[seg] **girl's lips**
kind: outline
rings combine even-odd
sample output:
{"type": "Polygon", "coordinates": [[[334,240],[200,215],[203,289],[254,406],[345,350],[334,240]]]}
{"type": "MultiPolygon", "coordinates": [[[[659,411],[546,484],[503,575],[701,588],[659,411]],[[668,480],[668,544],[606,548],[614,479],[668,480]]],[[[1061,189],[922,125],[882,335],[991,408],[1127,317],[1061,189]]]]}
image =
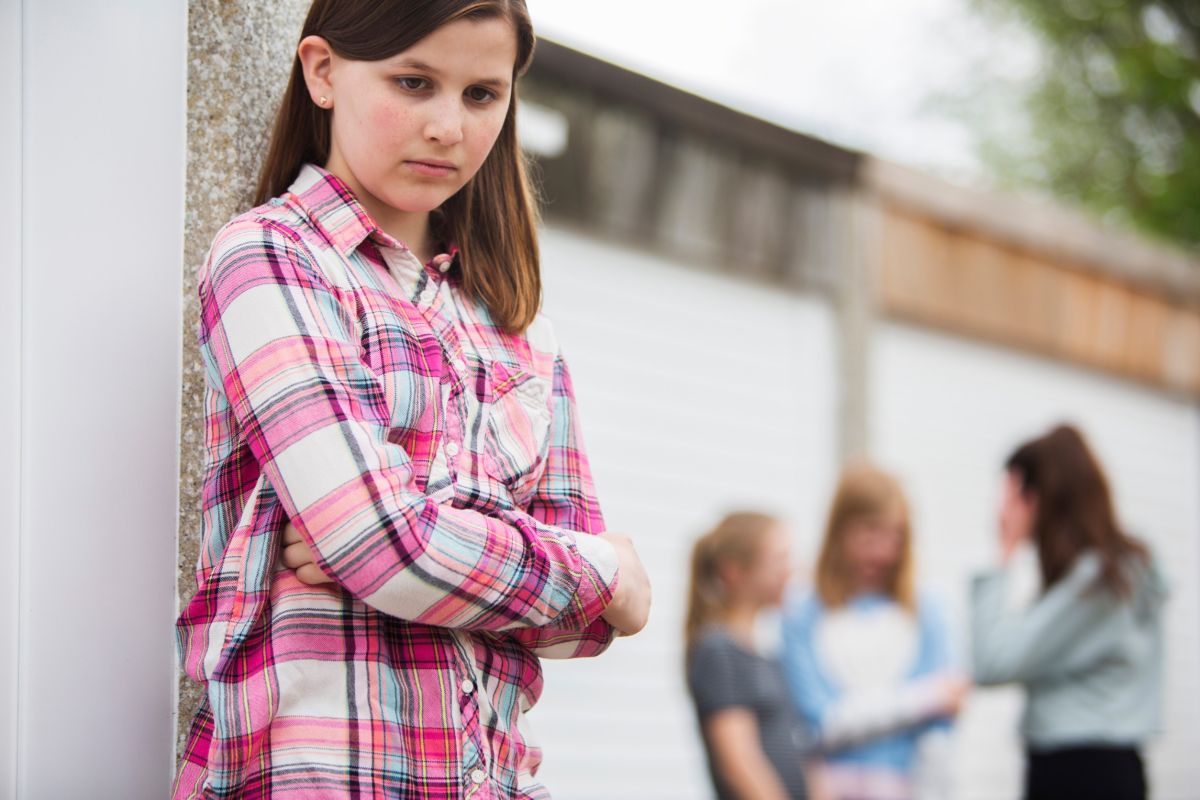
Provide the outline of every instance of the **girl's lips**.
{"type": "Polygon", "coordinates": [[[430,177],[445,177],[457,170],[453,166],[435,162],[415,161],[405,161],[405,165],[418,174],[430,177]]]}

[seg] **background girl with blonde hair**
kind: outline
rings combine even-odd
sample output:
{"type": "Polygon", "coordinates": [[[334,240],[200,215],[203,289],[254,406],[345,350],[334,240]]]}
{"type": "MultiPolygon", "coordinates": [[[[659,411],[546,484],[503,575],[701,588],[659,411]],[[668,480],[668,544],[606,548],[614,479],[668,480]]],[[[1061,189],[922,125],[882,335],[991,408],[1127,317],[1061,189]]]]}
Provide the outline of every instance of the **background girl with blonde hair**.
{"type": "Polygon", "coordinates": [[[788,603],[784,619],[785,667],[796,706],[817,735],[822,753],[821,782],[832,798],[863,800],[897,800],[947,794],[944,758],[938,770],[937,755],[924,758],[925,769],[917,770],[921,750],[928,752],[959,708],[967,685],[953,670],[948,633],[933,601],[918,594],[914,586],[912,540],[907,502],[896,479],[867,463],[845,469],[831,506],[815,575],[815,591],[788,603]]]}
{"type": "Polygon", "coordinates": [[[777,520],[765,514],[745,512],[730,514],[693,546],[685,632],[687,683],[693,700],[716,795],[723,800],[778,800],[808,797],[804,774],[806,738],[801,721],[789,701],[779,661],[761,653],[755,642],[755,623],[762,611],[779,606],[792,572],[787,532],[777,520]]]}
{"type": "Polygon", "coordinates": [[[649,583],[628,538],[605,531],[582,441],[568,369],[549,323],[539,313],[541,290],[534,209],[516,136],[516,82],[530,62],[535,39],[524,0],[316,0],[309,10],[261,175],[257,205],[219,230],[199,277],[201,351],[206,371],[206,459],[198,591],[177,622],[185,671],[207,689],[181,759],[173,797],[374,798],[549,797],[534,775],[542,758],[522,723],[543,688],[539,658],[596,655],[619,633],[638,632],[649,611],[649,583]]]}

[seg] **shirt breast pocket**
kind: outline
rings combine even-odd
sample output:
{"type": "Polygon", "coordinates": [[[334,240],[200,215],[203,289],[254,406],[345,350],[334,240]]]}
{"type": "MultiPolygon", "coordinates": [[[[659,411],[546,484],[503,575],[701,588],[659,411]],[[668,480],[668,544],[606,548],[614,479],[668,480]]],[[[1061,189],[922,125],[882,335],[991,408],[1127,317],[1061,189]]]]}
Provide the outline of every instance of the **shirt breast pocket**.
{"type": "Polygon", "coordinates": [[[499,361],[491,363],[492,397],[488,405],[482,452],[483,467],[492,479],[507,486],[515,505],[523,509],[530,500],[545,468],[551,419],[550,406],[551,382],[526,370],[514,369],[499,361]]]}

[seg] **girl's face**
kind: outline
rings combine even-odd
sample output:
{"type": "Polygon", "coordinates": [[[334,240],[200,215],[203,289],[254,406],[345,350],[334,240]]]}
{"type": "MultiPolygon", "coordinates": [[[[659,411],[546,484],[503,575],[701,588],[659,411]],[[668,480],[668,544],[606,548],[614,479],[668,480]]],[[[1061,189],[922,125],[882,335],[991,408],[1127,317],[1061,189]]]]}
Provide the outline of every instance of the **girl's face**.
{"type": "Polygon", "coordinates": [[[754,560],[751,565],[738,576],[739,590],[746,600],[761,608],[777,607],[781,604],[793,571],[789,539],[786,530],[780,526],[774,526],[762,537],[754,560]]]}
{"type": "Polygon", "coordinates": [[[898,503],[878,514],[851,520],[847,525],[843,540],[844,554],[854,585],[861,591],[879,591],[885,589],[889,580],[897,568],[903,555],[904,539],[904,510],[898,503]]]}
{"type": "Polygon", "coordinates": [[[513,25],[502,17],[479,20],[462,19],[443,26],[407,50],[383,61],[354,61],[330,54],[327,72],[327,92],[310,80],[310,92],[327,97],[326,108],[331,108],[331,147],[327,169],[345,179],[372,215],[387,217],[390,211],[426,213],[438,207],[467,183],[482,166],[502,129],[510,102],[517,45],[513,25]]]}

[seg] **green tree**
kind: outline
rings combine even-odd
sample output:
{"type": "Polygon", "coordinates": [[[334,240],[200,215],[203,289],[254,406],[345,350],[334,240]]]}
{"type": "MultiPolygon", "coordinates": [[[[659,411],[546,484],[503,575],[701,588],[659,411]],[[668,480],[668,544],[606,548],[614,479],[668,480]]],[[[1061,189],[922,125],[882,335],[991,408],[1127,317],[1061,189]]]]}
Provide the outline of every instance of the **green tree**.
{"type": "Polygon", "coordinates": [[[1028,135],[1012,136],[1011,129],[983,131],[981,157],[1006,180],[1049,190],[1052,194],[1076,201],[1106,216],[1194,247],[1200,246],[1200,0],[973,0],[978,9],[996,22],[1014,21],[1031,31],[1040,45],[1042,69],[1022,93],[1028,135]]]}

